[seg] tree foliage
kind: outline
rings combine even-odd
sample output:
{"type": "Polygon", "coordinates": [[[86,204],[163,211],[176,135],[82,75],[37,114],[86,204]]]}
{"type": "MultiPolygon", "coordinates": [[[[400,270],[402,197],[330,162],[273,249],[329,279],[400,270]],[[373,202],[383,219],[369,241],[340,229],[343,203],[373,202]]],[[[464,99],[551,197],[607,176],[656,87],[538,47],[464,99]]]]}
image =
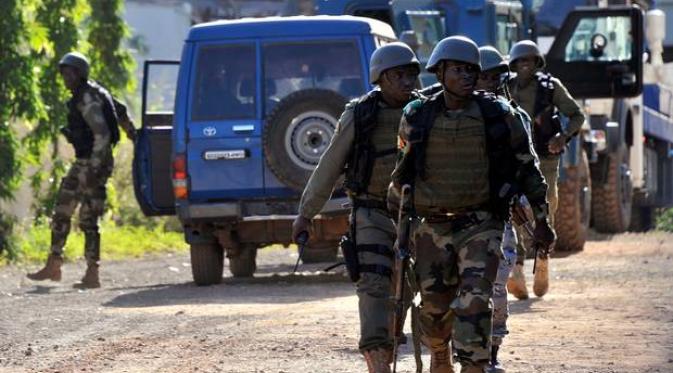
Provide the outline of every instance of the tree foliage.
{"type": "Polygon", "coordinates": [[[132,55],[122,45],[124,39],[129,37],[130,33],[125,23],[121,17],[123,0],[89,0],[91,11],[90,21],[88,25],[89,34],[87,39],[91,48],[88,53],[92,66],[92,75],[113,93],[119,95],[132,91],[134,86],[132,75],[134,68],[134,61],[132,55]]]}
{"type": "MultiPolygon", "coordinates": [[[[2,0],[0,4],[0,46],[0,81],[0,200],[7,200],[12,199],[21,175],[21,163],[18,155],[19,147],[16,133],[10,124],[17,119],[32,119],[38,116],[40,112],[40,106],[37,93],[37,86],[34,77],[34,60],[31,55],[31,35],[28,31],[28,24],[26,12],[31,9],[29,1],[9,0],[2,0]]],[[[0,211],[0,252],[5,249],[11,249],[11,243],[10,239],[14,223],[13,219],[0,211]]]]}
{"type": "MultiPolygon", "coordinates": [[[[18,186],[24,163],[30,163],[36,170],[30,177],[35,196],[36,217],[51,215],[59,180],[65,169],[63,160],[59,157],[60,128],[67,123],[67,109],[64,102],[70,97],[59,76],[58,60],[67,52],[78,50],[88,56],[92,64],[92,76],[116,93],[129,92],[133,87],[133,59],[122,45],[129,32],[121,16],[122,0],[0,0],[0,104],[0,200],[11,200],[18,186]],[[28,134],[20,142],[16,126],[19,121],[32,127],[28,134]],[[52,162],[43,162],[48,157],[52,162]]],[[[0,252],[12,228],[12,220],[0,212],[0,252]]]]}
{"type": "Polygon", "coordinates": [[[59,69],[58,62],[65,53],[78,49],[80,34],[77,26],[86,12],[86,4],[79,0],[42,0],[37,9],[36,16],[36,21],[48,31],[49,47],[38,50],[34,52],[41,64],[39,76],[41,101],[45,104],[46,114],[38,120],[38,124],[25,140],[28,157],[36,168],[31,178],[31,185],[35,195],[34,208],[37,218],[51,214],[55,201],[55,196],[59,185],[56,181],[63,175],[65,168],[63,160],[59,156],[60,128],[66,123],[67,111],[65,104],[68,94],[59,76],[59,69]],[[46,166],[41,162],[46,152],[50,154],[51,164],[46,166]],[[43,191],[43,186],[47,174],[50,181],[43,191]]]}

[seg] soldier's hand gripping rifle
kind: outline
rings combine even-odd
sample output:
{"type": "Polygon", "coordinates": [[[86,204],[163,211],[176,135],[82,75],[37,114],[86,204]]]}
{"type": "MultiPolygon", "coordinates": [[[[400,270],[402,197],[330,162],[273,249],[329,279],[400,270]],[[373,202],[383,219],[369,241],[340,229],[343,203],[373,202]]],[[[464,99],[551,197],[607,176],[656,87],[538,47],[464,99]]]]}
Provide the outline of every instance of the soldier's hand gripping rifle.
{"type": "Polygon", "coordinates": [[[548,225],[547,221],[543,221],[534,224],[532,218],[526,211],[527,201],[523,201],[520,199],[512,205],[512,218],[517,225],[524,228],[527,235],[533,240],[534,252],[534,257],[533,274],[535,274],[538,257],[543,258],[548,257],[551,247],[551,246],[555,239],[554,233],[548,225]]]}
{"type": "Polygon", "coordinates": [[[398,346],[402,333],[405,308],[404,305],[404,291],[406,283],[405,275],[410,259],[410,252],[409,243],[412,217],[409,211],[405,211],[404,205],[411,193],[411,187],[408,183],[401,187],[397,223],[397,238],[394,249],[395,260],[394,265],[394,284],[395,288],[394,295],[394,302],[393,321],[391,331],[393,342],[393,354],[392,358],[393,364],[392,372],[395,373],[397,360],[398,346]]]}

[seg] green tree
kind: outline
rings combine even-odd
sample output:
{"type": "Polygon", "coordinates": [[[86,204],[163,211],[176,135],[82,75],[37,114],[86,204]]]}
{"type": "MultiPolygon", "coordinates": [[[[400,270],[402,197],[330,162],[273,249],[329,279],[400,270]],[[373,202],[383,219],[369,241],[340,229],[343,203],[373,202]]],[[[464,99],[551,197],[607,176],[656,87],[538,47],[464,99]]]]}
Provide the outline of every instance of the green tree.
{"type": "MultiPolygon", "coordinates": [[[[35,66],[35,62],[31,52],[32,46],[39,43],[40,30],[33,28],[34,34],[28,31],[31,22],[27,20],[27,12],[33,9],[33,1],[3,0],[0,5],[0,57],[0,107],[0,200],[11,200],[20,180],[21,172],[21,163],[19,157],[19,145],[16,132],[11,125],[16,119],[28,120],[38,117],[41,113],[36,82],[33,73],[35,66]]],[[[0,212],[0,249],[11,249],[11,240],[13,221],[9,216],[0,212]]]]}
{"type": "Polygon", "coordinates": [[[40,59],[42,66],[39,74],[40,90],[40,97],[46,108],[46,115],[39,121],[37,126],[26,138],[27,151],[30,159],[37,169],[31,178],[31,184],[35,197],[34,208],[36,219],[51,215],[54,206],[56,193],[59,185],[56,181],[60,179],[65,170],[65,164],[58,154],[60,139],[60,129],[67,121],[67,110],[65,103],[69,95],[60,78],[58,62],[65,53],[78,49],[80,34],[77,27],[88,10],[86,3],[80,0],[42,0],[37,9],[36,21],[47,30],[50,47],[35,52],[40,59]],[[50,152],[51,167],[47,168],[42,161],[46,152],[50,152]],[[43,191],[44,182],[47,175],[51,182],[47,184],[47,189],[43,191]]]}
{"type": "Polygon", "coordinates": [[[129,51],[123,46],[124,39],[130,37],[130,31],[121,16],[123,9],[123,0],[89,0],[91,14],[88,26],[88,42],[91,47],[87,54],[92,64],[92,75],[114,94],[119,95],[132,92],[134,87],[133,71],[135,66],[133,58],[129,51]]]}

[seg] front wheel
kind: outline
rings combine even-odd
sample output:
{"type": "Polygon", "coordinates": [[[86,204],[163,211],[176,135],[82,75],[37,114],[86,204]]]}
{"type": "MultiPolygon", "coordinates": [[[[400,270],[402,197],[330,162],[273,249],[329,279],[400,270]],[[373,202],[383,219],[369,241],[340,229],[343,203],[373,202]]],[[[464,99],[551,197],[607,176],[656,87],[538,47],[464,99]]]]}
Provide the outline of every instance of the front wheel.
{"type": "Polygon", "coordinates": [[[585,243],[589,227],[591,208],[591,180],[589,176],[589,164],[587,156],[585,152],[581,152],[581,162],[577,165],[566,168],[566,178],[563,182],[559,184],[559,203],[555,218],[555,228],[558,238],[555,246],[556,250],[563,251],[581,251],[585,243]]]}
{"type": "Polygon", "coordinates": [[[256,261],[257,247],[243,247],[235,253],[228,253],[227,257],[229,261],[229,269],[233,276],[237,278],[243,278],[252,277],[256,270],[256,261]]]}
{"type": "Polygon", "coordinates": [[[632,205],[632,190],[631,173],[628,162],[629,153],[628,148],[622,145],[617,152],[608,155],[608,176],[606,182],[601,185],[594,185],[592,193],[592,200],[593,222],[595,229],[602,233],[621,233],[628,229],[630,224],[632,205]]]}

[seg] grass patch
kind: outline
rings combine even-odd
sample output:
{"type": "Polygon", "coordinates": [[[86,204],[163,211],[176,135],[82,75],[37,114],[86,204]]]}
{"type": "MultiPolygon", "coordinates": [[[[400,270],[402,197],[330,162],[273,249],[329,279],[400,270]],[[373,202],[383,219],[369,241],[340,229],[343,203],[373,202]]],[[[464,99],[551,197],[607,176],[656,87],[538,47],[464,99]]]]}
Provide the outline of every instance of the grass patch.
{"type": "MultiPolygon", "coordinates": [[[[101,236],[101,260],[114,260],[141,257],[148,254],[152,254],[172,252],[185,252],[188,248],[182,233],[165,231],[163,225],[153,228],[130,226],[116,226],[112,221],[104,221],[100,228],[101,236]]],[[[49,253],[51,238],[51,232],[48,225],[39,225],[24,229],[17,234],[18,240],[16,247],[16,260],[20,262],[39,262],[45,260],[49,253]]],[[[84,256],[84,235],[81,231],[73,229],[68,237],[65,249],[65,259],[72,261],[84,256]]]]}

